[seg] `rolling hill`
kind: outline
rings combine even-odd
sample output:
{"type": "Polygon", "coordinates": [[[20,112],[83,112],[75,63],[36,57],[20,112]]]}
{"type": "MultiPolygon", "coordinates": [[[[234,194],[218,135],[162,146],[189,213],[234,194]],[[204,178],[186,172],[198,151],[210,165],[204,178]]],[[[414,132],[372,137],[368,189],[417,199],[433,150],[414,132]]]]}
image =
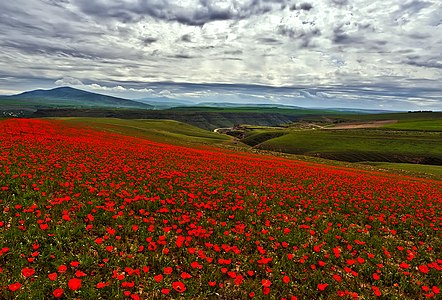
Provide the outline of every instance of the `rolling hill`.
{"type": "Polygon", "coordinates": [[[45,90],[40,89],[22,93],[17,95],[9,96],[0,96],[0,106],[4,107],[37,108],[52,108],[57,107],[61,108],[65,107],[82,108],[100,107],[115,108],[127,108],[152,109],[152,106],[147,104],[121,98],[94,93],[69,87],[60,87],[55,89],[45,90]]]}

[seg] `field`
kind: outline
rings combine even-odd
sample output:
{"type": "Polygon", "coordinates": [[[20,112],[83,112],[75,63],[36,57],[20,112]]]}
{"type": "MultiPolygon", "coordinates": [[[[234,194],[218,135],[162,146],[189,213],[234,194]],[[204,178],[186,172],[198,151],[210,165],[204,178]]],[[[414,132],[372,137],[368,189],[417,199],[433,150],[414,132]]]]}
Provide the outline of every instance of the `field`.
{"type": "Polygon", "coordinates": [[[349,162],[367,162],[408,163],[434,165],[442,165],[442,113],[400,113],[398,114],[363,115],[315,117],[308,117],[299,122],[279,128],[267,127],[245,126],[242,133],[234,132],[245,144],[260,149],[303,155],[307,155],[349,162]]]}
{"type": "Polygon", "coordinates": [[[437,119],[409,120],[404,120],[400,121],[397,123],[384,126],[386,128],[400,130],[413,130],[434,131],[442,131],[442,118],[441,119],[437,119]]]}
{"type": "Polygon", "coordinates": [[[438,181],[331,166],[202,146],[190,148],[151,141],[142,133],[137,137],[121,135],[132,127],[112,122],[109,128],[118,132],[103,132],[72,121],[15,119],[0,121],[0,292],[4,299],[48,299],[52,298],[103,299],[115,298],[140,299],[182,298],[191,299],[340,299],[406,299],[439,298],[442,285],[442,183],[438,181]]]}
{"type": "MultiPolygon", "coordinates": [[[[273,137],[273,135],[282,134],[277,131],[266,132],[252,137],[254,141],[258,140],[259,144],[254,145],[261,149],[285,152],[294,154],[315,155],[325,158],[354,162],[363,161],[408,162],[416,162],[430,164],[442,164],[442,132],[437,132],[425,133],[408,131],[398,132],[375,130],[360,129],[356,130],[319,130],[287,131],[285,135],[273,137]],[[263,135],[271,138],[260,142],[263,135]]],[[[245,139],[246,144],[250,142],[251,136],[245,139]]]]}
{"type": "Polygon", "coordinates": [[[126,135],[144,138],[154,141],[161,142],[184,145],[193,145],[198,144],[217,145],[231,141],[230,137],[218,134],[198,128],[188,124],[171,120],[130,120],[111,118],[60,118],[67,123],[81,126],[85,123],[90,127],[100,130],[126,135]]]}
{"type": "Polygon", "coordinates": [[[368,165],[370,165],[388,169],[397,170],[401,170],[409,172],[412,174],[417,174],[428,175],[426,176],[433,175],[437,177],[435,178],[439,178],[442,179],[442,166],[428,165],[414,164],[396,163],[374,162],[367,162],[368,165]]]}

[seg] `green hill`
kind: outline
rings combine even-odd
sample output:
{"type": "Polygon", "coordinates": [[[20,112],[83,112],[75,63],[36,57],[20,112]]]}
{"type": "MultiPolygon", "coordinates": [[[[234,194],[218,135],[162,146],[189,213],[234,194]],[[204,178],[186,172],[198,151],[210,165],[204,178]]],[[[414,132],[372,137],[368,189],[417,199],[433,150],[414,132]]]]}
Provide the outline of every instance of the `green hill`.
{"type": "Polygon", "coordinates": [[[0,97],[0,108],[10,107],[13,108],[27,108],[31,107],[36,108],[47,108],[64,107],[75,108],[94,107],[125,108],[152,109],[151,105],[146,104],[131,100],[94,93],[68,87],[62,87],[49,90],[36,90],[22,93],[17,95],[0,97]]]}

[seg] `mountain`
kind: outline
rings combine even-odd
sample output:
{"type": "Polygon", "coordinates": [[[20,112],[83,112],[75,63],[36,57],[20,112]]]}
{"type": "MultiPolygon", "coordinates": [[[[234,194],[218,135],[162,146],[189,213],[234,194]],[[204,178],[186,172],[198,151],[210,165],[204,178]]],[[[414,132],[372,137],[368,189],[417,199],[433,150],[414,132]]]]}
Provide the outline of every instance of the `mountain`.
{"type": "Polygon", "coordinates": [[[156,109],[164,109],[176,107],[180,107],[191,106],[195,105],[195,103],[189,100],[174,99],[166,97],[158,97],[154,98],[150,98],[132,99],[135,101],[151,105],[152,106],[156,109]]]}
{"type": "Polygon", "coordinates": [[[306,109],[301,107],[276,103],[242,103],[220,102],[201,102],[196,105],[196,106],[201,107],[209,107],[230,108],[244,108],[248,107],[255,108],[272,108],[293,109],[306,109]]]}
{"type": "Polygon", "coordinates": [[[69,107],[79,108],[96,107],[119,108],[127,108],[152,109],[153,107],[147,104],[131,100],[104,95],[90,92],[69,87],[60,87],[55,89],[45,90],[37,90],[25,92],[17,95],[0,97],[0,106],[31,107],[40,108],[69,107]]]}

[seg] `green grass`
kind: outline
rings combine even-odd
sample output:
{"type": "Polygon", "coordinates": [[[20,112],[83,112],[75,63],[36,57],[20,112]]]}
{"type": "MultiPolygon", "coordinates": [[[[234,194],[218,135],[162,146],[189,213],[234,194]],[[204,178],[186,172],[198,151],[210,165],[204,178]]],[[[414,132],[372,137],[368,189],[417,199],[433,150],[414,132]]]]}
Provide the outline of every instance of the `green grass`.
{"type": "Polygon", "coordinates": [[[409,172],[412,175],[433,175],[434,178],[438,179],[442,179],[442,166],[426,165],[417,164],[397,163],[375,162],[367,162],[366,164],[374,166],[391,170],[397,170],[409,172]]]}
{"type": "Polygon", "coordinates": [[[66,122],[83,126],[88,126],[97,129],[115,133],[149,139],[153,141],[183,145],[199,144],[212,145],[227,143],[232,140],[230,137],[201,129],[191,125],[176,121],[170,120],[135,120],[108,118],[58,118],[66,122]]]}
{"type": "Polygon", "coordinates": [[[332,120],[342,122],[356,122],[373,121],[388,120],[409,121],[435,120],[442,119],[442,112],[418,112],[412,113],[403,112],[399,113],[393,113],[371,114],[344,114],[332,116],[307,116],[302,119],[308,121],[319,122],[330,121],[332,120]]]}
{"type": "Polygon", "coordinates": [[[389,124],[382,127],[386,128],[398,130],[412,130],[435,131],[442,131],[442,118],[438,119],[421,119],[403,120],[399,120],[399,123],[389,124]]]}
{"type": "MultiPolygon", "coordinates": [[[[335,116],[337,115],[346,114],[345,112],[338,112],[333,110],[323,109],[313,109],[293,108],[263,107],[203,107],[180,107],[169,109],[167,111],[184,112],[202,112],[235,113],[265,113],[280,114],[290,116],[308,116],[312,115],[314,116],[331,115],[335,116]]],[[[348,114],[351,114],[350,111],[348,114]]]]}
{"type": "MultiPolygon", "coordinates": [[[[258,146],[261,149],[284,152],[295,154],[312,155],[326,158],[353,162],[364,161],[411,162],[429,163],[434,164],[442,160],[442,132],[420,132],[406,131],[374,130],[360,129],[358,130],[319,130],[287,131],[287,134],[261,142],[258,146]]],[[[261,133],[252,137],[256,140],[265,133],[261,133]]]]}

